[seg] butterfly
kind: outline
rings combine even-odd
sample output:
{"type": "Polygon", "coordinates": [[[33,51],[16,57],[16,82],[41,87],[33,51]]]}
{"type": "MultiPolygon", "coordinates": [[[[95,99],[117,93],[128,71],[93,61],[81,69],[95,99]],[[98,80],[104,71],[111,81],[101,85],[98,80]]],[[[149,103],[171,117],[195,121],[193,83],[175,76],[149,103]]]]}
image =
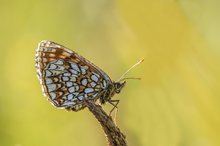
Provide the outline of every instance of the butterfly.
{"type": "Polygon", "coordinates": [[[58,108],[63,108],[68,110],[77,111],[84,109],[86,106],[85,100],[91,100],[95,102],[98,100],[102,104],[108,102],[117,108],[119,100],[113,100],[112,97],[120,92],[126,83],[125,78],[121,79],[116,82],[112,81],[108,75],[102,70],[88,60],[81,56],[77,53],[61,45],[51,41],[43,40],[38,45],[36,52],[36,63],[37,75],[41,85],[44,94],[53,105],[58,108]]]}

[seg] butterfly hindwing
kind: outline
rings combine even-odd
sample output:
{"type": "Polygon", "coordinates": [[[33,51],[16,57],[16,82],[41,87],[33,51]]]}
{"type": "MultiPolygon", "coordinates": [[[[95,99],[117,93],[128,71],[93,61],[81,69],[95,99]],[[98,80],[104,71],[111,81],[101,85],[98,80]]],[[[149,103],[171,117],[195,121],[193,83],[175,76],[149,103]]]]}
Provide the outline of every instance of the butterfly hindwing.
{"type": "Polygon", "coordinates": [[[36,65],[38,77],[42,85],[43,91],[46,96],[48,96],[51,103],[57,107],[62,108],[70,109],[76,111],[83,109],[85,105],[83,101],[86,99],[97,100],[100,94],[107,88],[108,84],[112,84],[109,76],[96,66],[75,52],[70,50],[65,47],[50,41],[43,41],[39,43],[39,45],[36,54],[36,65]]]}

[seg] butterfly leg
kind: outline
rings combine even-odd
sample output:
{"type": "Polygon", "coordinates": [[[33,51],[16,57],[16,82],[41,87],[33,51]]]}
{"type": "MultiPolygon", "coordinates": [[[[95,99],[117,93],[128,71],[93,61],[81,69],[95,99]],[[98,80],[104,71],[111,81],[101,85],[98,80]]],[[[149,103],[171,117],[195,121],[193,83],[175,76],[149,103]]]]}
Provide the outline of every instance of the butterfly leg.
{"type": "Polygon", "coordinates": [[[116,123],[116,118],[118,111],[118,106],[116,105],[118,105],[120,100],[110,100],[109,102],[112,106],[113,104],[113,107],[109,113],[110,118],[111,116],[111,115],[114,110],[115,109],[116,109],[115,116],[114,115],[114,120],[116,123]]]}

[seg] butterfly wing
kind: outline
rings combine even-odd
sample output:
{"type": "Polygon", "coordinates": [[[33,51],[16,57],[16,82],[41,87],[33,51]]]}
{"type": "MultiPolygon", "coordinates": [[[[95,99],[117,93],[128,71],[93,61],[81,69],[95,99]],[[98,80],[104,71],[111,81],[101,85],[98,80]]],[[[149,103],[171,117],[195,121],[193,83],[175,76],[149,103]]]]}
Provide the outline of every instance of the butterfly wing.
{"type": "Polygon", "coordinates": [[[99,68],[92,63],[75,52],[66,48],[66,47],[50,41],[43,41],[39,43],[36,53],[36,65],[38,77],[41,83],[44,95],[49,97],[49,101],[55,106],[59,108],[63,108],[70,109],[76,111],[86,108],[85,107],[84,99],[90,99],[96,101],[99,97],[107,88],[109,84],[112,84],[112,82],[108,75],[99,68]]]}

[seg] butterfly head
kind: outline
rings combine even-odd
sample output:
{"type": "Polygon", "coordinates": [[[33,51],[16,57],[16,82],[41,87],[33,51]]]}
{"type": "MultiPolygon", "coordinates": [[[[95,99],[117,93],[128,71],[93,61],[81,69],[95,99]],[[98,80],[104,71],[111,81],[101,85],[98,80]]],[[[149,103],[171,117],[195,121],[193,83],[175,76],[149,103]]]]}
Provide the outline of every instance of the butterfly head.
{"type": "Polygon", "coordinates": [[[106,102],[111,100],[111,99],[116,93],[119,94],[124,86],[125,86],[126,82],[127,81],[119,81],[117,82],[113,82],[113,84],[110,84],[107,89],[102,95],[100,99],[101,104],[107,103],[106,102]]]}
{"type": "Polygon", "coordinates": [[[114,84],[114,92],[118,94],[119,93],[120,93],[123,87],[124,87],[126,83],[125,79],[124,81],[116,82],[114,84]]]}
{"type": "Polygon", "coordinates": [[[143,59],[141,60],[135,64],[122,75],[119,79],[119,80],[108,85],[107,89],[102,93],[100,100],[101,104],[103,104],[107,102],[111,101],[111,99],[115,94],[119,94],[124,86],[125,86],[127,78],[128,79],[136,79],[140,80],[140,78],[132,78],[124,77],[128,72],[139,64],[143,62],[145,60],[143,59]]]}

